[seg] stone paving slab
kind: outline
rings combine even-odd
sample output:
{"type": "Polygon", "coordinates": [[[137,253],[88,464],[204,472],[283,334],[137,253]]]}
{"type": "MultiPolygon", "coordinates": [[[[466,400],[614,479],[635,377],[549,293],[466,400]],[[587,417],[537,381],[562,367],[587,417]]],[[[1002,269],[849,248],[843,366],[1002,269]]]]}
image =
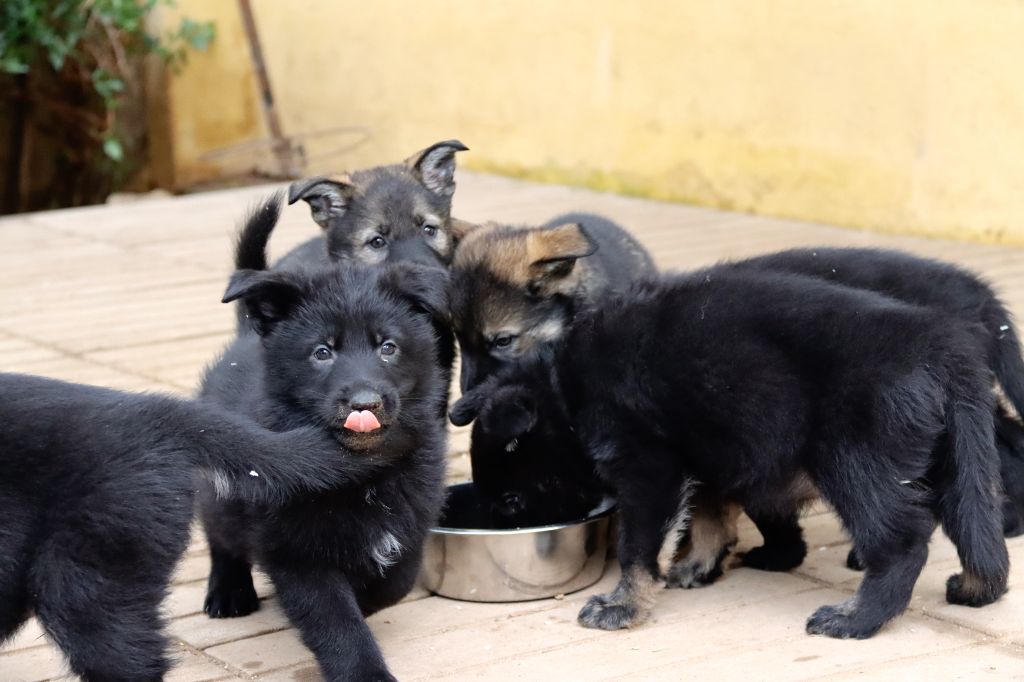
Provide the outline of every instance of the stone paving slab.
{"type": "MultiPolygon", "coordinates": [[[[803,519],[810,552],[806,562],[791,574],[766,574],[732,566],[716,584],[702,589],[661,593],[650,623],[629,632],[597,632],[577,627],[574,617],[587,595],[613,586],[618,570],[613,564],[598,585],[563,599],[507,604],[471,604],[433,597],[418,589],[403,602],[368,619],[394,672],[403,680],[476,679],[660,680],[742,678],[758,680],[867,680],[1024,679],[1024,585],[1018,569],[1011,572],[1011,591],[1000,603],[981,609],[950,606],[943,599],[944,580],[958,566],[954,547],[938,533],[908,613],[867,642],[840,642],[803,634],[804,620],[815,607],[848,597],[861,577],[844,566],[849,544],[834,516],[819,505],[803,519]]],[[[233,235],[244,212],[276,187],[262,186],[126,204],[0,218],[0,371],[22,371],[128,389],[193,393],[203,368],[231,338],[234,308],[218,303],[230,271],[233,235]]],[[[679,270],[795,246],[835,245],[896,247],[961,263],[990,278],[1019,319],[1024,319],[1024,250],[873,233],[510,180],[460,172],[454,214],[466,220],[537,224],[571,210],[601,213],[633,230],[662,267],[679,270]]],[[[211,620],[201,613],[209,558],[198,531],[177,570],[165,608],[178,665],[168,679],[180,682],[227,679],[317,680],[316,664],[281,611],[269,581],[257,573],[261,610],[243,619],[211,620]]],[[[0,681],[61,679],[64,662],[33,621],[0,650],[0,681]]],[[[318,233],[304,204],[286,208],[270,248],[277,255],[318,233]]],[[[452,429],[450,474],[454,481],[468,476],[468,429],[452,429]]],[[[740,524],[739,551],[761,544],[758,533],[745,517],[740,524]]],[[[1008,542],[1015,564],[1024,563],[1024,538],[1008,542]]]]}

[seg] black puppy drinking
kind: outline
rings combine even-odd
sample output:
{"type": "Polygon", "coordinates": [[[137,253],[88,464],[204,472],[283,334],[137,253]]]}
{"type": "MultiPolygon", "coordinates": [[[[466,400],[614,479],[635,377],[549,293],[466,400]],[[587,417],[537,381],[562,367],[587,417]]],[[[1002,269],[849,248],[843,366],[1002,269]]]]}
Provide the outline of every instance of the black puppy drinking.
{"type": "Polygon", "coordinates": [[[174,566],[187,546],[198,472],[221,496],[274,506],[301,492],[328,489],[371,474],[375,463],[345,450],[319,429],[308,427],[277,433],[265,430],[250,420],[209,405],[152,394],[136,394],[24,375],[0,374],[0,527],[0,644],[14,633],[32,611],[68,660],[70,669],[85,680],[160,680],[171,665],[160,609],[174,566]]]}
{"type": "MultiPolygon", "coordinates": [[[[239,270],[232,278],[224,301],[243,300],[258,334],[242,334],[208,371],[200,391],[205,398],[251,417],[273,431],[311,424],[381,466],[373,475],[322,493],[302,497],[275,511],[248,504],[223,504],[208,489],[202,500],[202,517],[210,544],[213,564],[204,609],[213,617],[242,616],[259,607],[249,568],[257,562],[275,584],[282,607],[315,655],[327,680],[392,679],[363,617],[396,602],[410,590],[417,575],[425,532],[437,519],[443,499],[446,433],[439,407],[446,387],[438,361],[437,324],[448,317],[445,271],[396,263],[371,267],[350,265],[300,271],[239,270]]],[[[250,218],[250,224],[276,214],[276,196],[250,218]]],[[[238,254],[246,253],[246,237],[261,230],[244,230],[238,254]]]]}
{"type": "Polygon", "coordinates": [[[615,486],[620,512],[620,582],[613,592],[591,598],[578,617],[586,627],[614,629],[640,624],[649,614],[659,585],[674,574],[668,566],[696,484],[759,513],[783,516],[819,493],[838,513],[867,569],[856,595],[840,604],[819,608],[807,622],[807,632],[843,638],[867,638],[905,609],[927,554],[927,544],[937,519],[957,547],[964,570],[947,581],[947,601],[979,607],[998,599],[1006,589],[1008,559],[997,511],[998,460],[994,448],[992,379],[976,336],[955,320],[934,311],[813,278],[777,273],[744,273],[722,266],[641,286],[612,304],[578,317],[553,362],[573,422],[603,477],[615,486]]]}

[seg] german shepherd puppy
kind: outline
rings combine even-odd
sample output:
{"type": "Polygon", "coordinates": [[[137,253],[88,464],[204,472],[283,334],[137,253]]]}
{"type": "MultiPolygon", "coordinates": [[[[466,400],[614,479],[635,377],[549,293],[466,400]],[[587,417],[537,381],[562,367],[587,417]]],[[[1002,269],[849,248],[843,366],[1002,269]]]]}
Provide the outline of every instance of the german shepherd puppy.
{"type": "Polygon", "coordinates": [[[579,317],[547,362],[557,374],[571,420],[602,476],[615,486],[620,513],[619,558],[623,574],[614,592],[592,597],[578,615],[583,626],[617,630],[646,620],[661,582],[673,583],[674,570],[668,567],[697,482],[716,495],[766,516],[784,517],[819,493],[837,511],[868,571],[856,594],[841,604],[821,607],[807,621],[807,632],[841,638],[868,638],[905,609],[927,554],[928,541],[937,519],[957,547],[964,570],[947,581],[948,602],[981,607],[1005,593],[1009,562],[997,513],[998,459],[994,449],[992,379],[976,334],[942,313],[818,279],[776,272],[751,272],[720,266],[639,285],[627,294],[579,317]]]}
{"type": "Polygon", "coordinates": [[[24,375],[0,374],[0,561],[0,643],[8,639],[34,611],[46,632],[66,655],[71,671],[87,680],[159,680],[170,667],[160,607],[176,563],[188,543],[197,473],[206,478],[218,495],[272,507],[303,491],[330,489],[371,474],[377,463],[341,447],[320,429],[308,426],[278,433],[267,431],[245,418],[210,405],[152,394],[136,394],[24,375]]]}
{"type": "Polygon", "coordinates": [[[309,204],[314,221],[324,229],[324,234],[300,245],[281,258],[274,268],[285,269],[335,261],[346,261],[369,265],[400,261],[444,267],[450,263],[459,236],[450,215],[451,202],[455,189],[455,153],[469,149],[456,139],[433,144],[400,163],[331,176],[309,178],[291,183],[288,195],[288,204],[303,200],[309,204]]]}
{"type": "Polygon", "coordinates": [[[594,303],[655,272],[653,261],[644,247],[627,231],[598,215],[570,213],[558,217],[541,227],[518,227],[490,224],[466,231],[451,263],[452,318],[461,353],[460,385],[465,393],[497,369],[528,353],[537,346],[563,337],[577,308],[594,303]]]}
{"type": "MultiPolygon", "coordinates": [[[[212,567],[204,610],[212,617],[243,616],[259,608],[249,567],[258,562],[273,581],[284,609],[329,680],[392,679],[363,617],[398,601],[411,589],[418,571],[425,534],[438,517],[444,494],[446,430],[438,408],[446,388],[438,361],[436,325],[448,319],[445,270],[401,263],[369,267],[350,265],[293,271],[242,269],[234,273],[223,301],[243,300],[257,333],[240,335],[207,372],[200,391],[205,398],[249,417],[274,431],[314,425],[346,447],[381,465],[373,475],[324,492],[295,499],[280,509],[219,501],[208,487],[201,498],[202,517],[211,548],[212,567]]],[[[250,217],[237,252],[247,253],[246,237],[266,229],[252,224],[276,219],[278,198],[273,197],[250,217]]]]}
{"type": "MultiPolygon", "coordinates": [[[[576,311],[626,288],[631,282],[654,273],[654,265],[648,253],[629,233],[611,221],[593,214],[571,213],[557,217],[541,228],[519,228],[491,225],[468,232],[456,252],[452,267],[453,316],[462,351],[461,385],[466,392],[503,365],[513,364],[536,348],[564,335],[576,311]]],[[[496,528],[524,527],[581,519],[607,494],[575,434],[566,428],[557,396],[548,396],[549,376],[533,376],[530,386],[481,395],[471,439],[471,458],[474,486],[484,513],[496,528]]]]}
{"type": "MultiPolygon", "coordinates": [[[[1024,367],[1019,340],[1008,311],[989,285],[971,273],[950,264],[895,251],[848,248],[793,249],[725,265],[742,271],[785,272],[806,275],[853,287],[875,291],[906,302],[938,310],[966,323],[977,337],[987,363],[1010,405],[1020,414],[1024,414],[1024,367]]],[[[721,573],[720,564],[736,539],[735,521],[739,510],[716,509],[716,501],[703,494],[696,502],[692,521],[693,541],[678,568],[680,585],[688,587],[708,583],[721,573]]],[[[1024,531],[1024,446],[1024,428],[1001,408],[995,412],[998,451],[1004,483],[1002,498],[1004,534],[1010,537],[1024,531]]],[[[755,513],[750,516],[764,537],[764,544],[747,552],[742,558],[743,565],[763,570],[787,571],[801,564],[807,552],[796,514],[786,518],[760,516],[755,513]]],[[[846,562],[852,569],[861,566],[853,551],[846,562]]]]}

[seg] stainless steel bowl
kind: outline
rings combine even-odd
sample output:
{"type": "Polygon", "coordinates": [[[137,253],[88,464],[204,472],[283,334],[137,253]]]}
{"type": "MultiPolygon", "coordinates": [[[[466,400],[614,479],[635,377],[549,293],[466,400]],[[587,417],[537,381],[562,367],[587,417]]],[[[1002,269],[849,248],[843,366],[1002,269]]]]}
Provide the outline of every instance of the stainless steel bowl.
{"type": "MultiPolygon", "coordinates": [[[[511,530],[491,530],[478,528],[438,527],[430,530],[425,545],[421,581],[426,589],[446,597],[470,601],[493,602],[521,601],[545,598],[576,591],[594,584],[603,574],[608,546],[609,526],[614,506],[610,501],[595,509],[584,521],[511,530]]],[[[458,509],[452,514],[452,506],[471,504],[472,483],[449,486],[449,506],[446,519],[468,517],[458,509]]]]}

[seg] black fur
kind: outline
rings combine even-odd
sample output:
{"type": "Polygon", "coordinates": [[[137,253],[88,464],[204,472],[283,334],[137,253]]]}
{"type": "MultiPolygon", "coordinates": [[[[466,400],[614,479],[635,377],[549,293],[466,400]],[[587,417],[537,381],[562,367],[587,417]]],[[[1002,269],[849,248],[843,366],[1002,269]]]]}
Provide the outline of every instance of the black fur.
{"type": "Polygon", "coordinates": [[[546,364],[525,365],[521,371],[535,370],[527,382],[522,374],[517,377],[522,384],[471,391],[467,399],[457,404],[451,415],[452,422],[464,426],[475,419],[471,435],[471,461],[474,490],[485,522],[492,528],[503,529],[547,525],[584,519],[608,494],[608,489],[599,478],[579,439],[571,428],[560,394],[550,388],[555,377],[546,364]]]}
{"type": "MultiPolygon", "coordinates": [[[[800,248],[738,261],[731,264],[733,268],[746,271],[788,272],[816,277],[853,287],[875,291],[900,300],[942,311],[968,324],[986,353],[987,362],[1014,409],[1024,415],[1024,362],[1018,337],[1010,314],[991,287],[974,274],[948,263],[890,250],[847,248],[800,248]]],[[[995,412],[997,441],[1004,486],[1002,497],[1005,535],[1010,536],[1024,532],[1024,428],[1001,409],[995,412]]],[[[742,558],[745,565],[766,570],[788,570],[802,563],[805,551],[796,515],[789,518],[754,518],[755,523],[767,533],[764,545],[753,549],[742,558]]],[[[857,567],[860,562],[853,555],[848,560],[849,567],[857,567]]]]}
{"type": "Polygon", "coordinates": [[[745,272],[723,266],[654,282],[577,319],[553,361],[572,420],[602,476],[615,486],[620,512],[619,557],[624,576],[614,592],[591,599],[579,616],[583,625],[610,629],[637,624],[649,614],[652,589],[664,577],[657,561],[667,532],[686,516],[688,500],[697,484],[756,513],[784,517],[808,497],[806,478],[839,515],[868,571],[856,595],[842,605],[821,607],[807,622],[808,632],[836,637],[868,637],[905,609],[927,553],[927,543],[937,519],[957,546],[965,573],[951,577],[946,589],[949,602],[978,606],[998,599],[1006,589],[1008,558],[997,515],[998,460],[994,450],[992,378],[975,332],[941,313],[817,279],[774,272],[745,272]]]}
{"type": "Polygon", "coordinates": [[[242,334],[205,375],[200,393],[207,399],[248,416],[275,431],[302,425],[316,426],[382,466],[373,475],[323,493],[298,498],[277,511],[250,504],[223,504],[206,489],[201,499],[202,517],[210,544],[213,563],[205,609],[213,618],[244,615],[259,607],[250,575],[250,564],[259,563],[274,583],[285,611],[315,655],[327,680],[392,679],[363,617],[398,601],[412,586],[417,575],[425,533],[438,517],[444,491],[445,429],[438,408],[446,387],[438,360],[437,325],[448,317],[445,271],[395,263],[375,267],[347,266],[304,271],[240,270],[233,276],[224,301],[242,299],[259,335],[242,334]],[[354,410],[370,410],[384,429],[360,434],[343,427],[347,415],[354,410]]]}
{"type": "Polygon", "coordinates": [[[220,494],[270,507],[306,490],[329,490],[347,480],[360,479],[371,473],[375,463],[342,449],[319,429],[308,427],[277,433],[260,428],[252,421],[209,405],[152,394],[134,394],[24,375],[0,374],[0,527],[0,643],[9,638],[33,611],[48,634],[66,655],[72,671],[86,680],[161,680],[170,665],[160,609],[175,564],[186,547],[199,475],[216,482],[220,494]]]}

